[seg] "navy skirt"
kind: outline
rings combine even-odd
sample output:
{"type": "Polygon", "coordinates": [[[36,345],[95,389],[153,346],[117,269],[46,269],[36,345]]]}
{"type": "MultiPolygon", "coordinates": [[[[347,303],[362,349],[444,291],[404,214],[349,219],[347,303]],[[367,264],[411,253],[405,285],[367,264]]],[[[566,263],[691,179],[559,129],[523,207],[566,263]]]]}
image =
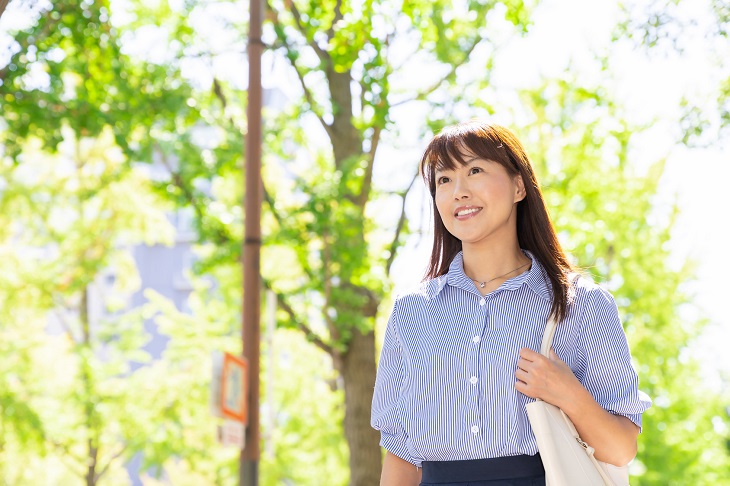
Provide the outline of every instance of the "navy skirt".
{"type": "Polygon", "coordinates": [[[422,461],[422,481],[419,486],[545,486],[545,473],[539,454],[532,456],[524,455],[485,459],[453,461],[422,461]]]}

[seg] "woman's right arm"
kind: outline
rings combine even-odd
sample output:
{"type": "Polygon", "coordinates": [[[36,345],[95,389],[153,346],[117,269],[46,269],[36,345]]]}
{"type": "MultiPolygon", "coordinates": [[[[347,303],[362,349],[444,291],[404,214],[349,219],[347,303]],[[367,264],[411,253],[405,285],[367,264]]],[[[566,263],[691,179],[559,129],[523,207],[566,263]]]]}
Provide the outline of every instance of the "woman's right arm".
{"type": "Polygon", "coordinates": [[[380,486],[418,486],[421,481],[421,470],[412,464],[389,452],[386,453],[383,464],[380,486]]]}

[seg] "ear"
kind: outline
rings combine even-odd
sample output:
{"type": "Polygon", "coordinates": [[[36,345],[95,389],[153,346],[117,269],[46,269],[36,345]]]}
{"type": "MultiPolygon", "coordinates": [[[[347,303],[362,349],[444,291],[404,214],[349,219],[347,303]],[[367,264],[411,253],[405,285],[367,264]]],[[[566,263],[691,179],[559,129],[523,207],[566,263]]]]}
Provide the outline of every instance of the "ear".
{"type": "Polygon", "coordinates": [[[515,188],[514,203],[521,201],[526,197],[526,192],[523,179],[521,175],[518,175],[514,177],[515,188]]]}

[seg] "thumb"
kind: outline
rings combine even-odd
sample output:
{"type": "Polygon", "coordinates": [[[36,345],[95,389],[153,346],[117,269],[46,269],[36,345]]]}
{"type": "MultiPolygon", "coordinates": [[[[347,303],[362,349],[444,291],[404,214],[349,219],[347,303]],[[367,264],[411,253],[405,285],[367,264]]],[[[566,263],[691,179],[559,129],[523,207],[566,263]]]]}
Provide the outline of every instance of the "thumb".
{"type": "Polygon", "coordinates": [[[550,357],[551,361],[556,361],[560,363],[564,363],[563,362],[559,356],[558,356],[553,347],[551,347],[550,350],[550,357]]]}

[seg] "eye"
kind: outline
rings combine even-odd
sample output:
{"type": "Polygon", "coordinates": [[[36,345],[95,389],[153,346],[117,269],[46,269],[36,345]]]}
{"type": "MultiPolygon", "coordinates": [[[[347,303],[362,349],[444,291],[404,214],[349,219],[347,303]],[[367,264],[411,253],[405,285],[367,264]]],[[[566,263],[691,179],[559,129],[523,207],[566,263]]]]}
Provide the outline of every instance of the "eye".
{"type": "Polygon", "coordinates": [[[441,176],[436,180],[437,185],[441,185],[450,181],[450,179],[449,178],[445,176],[441,176]]]}
{"type": "Polygon", "coordinates": [[[476,174],[482,172],[484,172],[482,168],[478,167],[471,167],[469,171],[470,176],[471,175],[476,174]]]}

